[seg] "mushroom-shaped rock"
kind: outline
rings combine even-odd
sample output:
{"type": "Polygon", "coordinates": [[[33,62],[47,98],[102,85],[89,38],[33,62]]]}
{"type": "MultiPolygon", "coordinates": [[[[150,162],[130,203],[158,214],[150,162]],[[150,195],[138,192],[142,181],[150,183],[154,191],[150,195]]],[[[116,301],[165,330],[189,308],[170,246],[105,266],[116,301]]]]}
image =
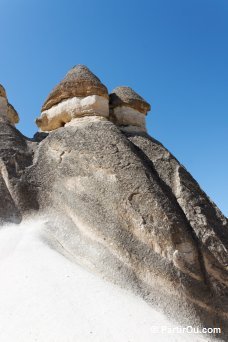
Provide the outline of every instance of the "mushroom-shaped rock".
{"type": "Polygon", "coordinates": [[[3,86],[1,84],[0,87],[0,121],[3,121],[8,122],[13,125],[14,125],[19,122],[19,117],[17,112],[13,106],[9,103],[7,97],[6,92],[3,86]]]}
{"type": "Polygon", "coordinates": [[[63,126],[74,118],[94,115],[108,117],[109,115],[108,93],[107,89],[95,75],[84,65],[77,65],[70,70],[62,81],[55,87],[46,100],[42,108],[40,117],[36,121],[39,128],[43,131],[51,131],[63,126]]]}
{"type": "Polygon", "coordinates": [[[146,129],[145,121],[145,117],[147,113],[151,108],[149,103],[148,103],[130,87],[122,86],[114,89],[110,95],[110,116],[112,121],[119,126],[124,126],[128,129],[132,129],[131,128],[145,131],[146,129]]]}

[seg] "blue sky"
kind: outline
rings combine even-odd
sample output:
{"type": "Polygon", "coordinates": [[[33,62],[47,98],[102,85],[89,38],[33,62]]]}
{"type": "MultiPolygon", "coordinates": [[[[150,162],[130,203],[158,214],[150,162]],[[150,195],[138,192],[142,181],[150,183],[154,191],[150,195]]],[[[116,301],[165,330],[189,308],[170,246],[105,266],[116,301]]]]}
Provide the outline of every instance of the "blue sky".
{"type": "Polygon", "coordinates": [[[119,85],[129,85],[153,105],[147,120],[149,133],[163,143],[185,166],[224,213],[228,216],[228,133],[228,0],[143,0],[139,1],[69,0],[0,0],[1,61],[0,66],[0,81],[6,88],[9,99],[21,115],[18,127],[25,135],[32,136],[36,130],[34,119],[39,115],[41,106],[50,91],[63,77],[68,70],[77,63],[86,64],[102,81],[110,90],[119,85]]]}

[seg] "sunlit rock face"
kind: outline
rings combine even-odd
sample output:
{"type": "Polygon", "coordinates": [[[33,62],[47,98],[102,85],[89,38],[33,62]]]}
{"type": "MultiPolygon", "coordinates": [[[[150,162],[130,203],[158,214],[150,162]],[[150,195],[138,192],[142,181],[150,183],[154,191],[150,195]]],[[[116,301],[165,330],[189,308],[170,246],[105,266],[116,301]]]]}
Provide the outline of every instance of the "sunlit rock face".
{"type": "Polygon", "coordinates": [[[115,124],[119,126],[123,129],[127,131],[146,131],[146,123],[145,121],[147,112],[150,110],[150,105],[139,95],[130,87],[116,87],[110,95],[110,118],[115,124]]]}
{"type": "Polygon", "coordinates": [[[110,116],[109,115],[108,92],[106,88],[94,74],[86,67],[82,65],[78,65],[67,73],[66,77],[59,83],[49,95],[42,108],[41,115],[36,121],[37,124],[42,131],[50,131],[63,126],[68,122],[75,118],[79,117],[96,115],[106,117],[110,116]]]}
{"type": "Polygon", "coordinates": [[[43,131],[50,131],[63,126],[69,122],[73,119],[82,117],[87,116],[95,116],[93,115],[102,116],[108,118],[109,114],[108,100],[105,97],[97,95],[91,95],[86,97],[75,97],[65,100],[45,111],[41,115],[41,119],[37,119],[37,123],[43,131]]]}
{"type": "Polygon", "coordinates": [[[8,102],[6,98],[1,96],[0,97],[0,121],[1,119],[3,120],[4,118],[7,119],[8,107],[8,102]]]}
{"type": "Polygon", "coordinates": [[[6,98],[6,92],[3,86],[0,84],[0,97],[6,98]]]}
{"type": "Polygon", "coordinates": [[[4,88],[1,84],[0,87],[0,122],[8,122],[13,125],[17,124],[19,122],[19,118],[18,114],[15,109],[8,101],[5,89],[4,88]]]}
{"type": "Polygon", "coordinates": [[[190,223],[195,236],[200,246],[207,246],[207,248],[202,248],[202,256],[204,263],[205,270],[208,278],[215,288],[228,285],[227,258],[228,236],[227,238],[228,226],[227,219],[223,216],[221,212],[217,207],[203,191],[190,174],[162,144],[145,133],[137,133],[125,132],[125,136],[134,144],[153,166],[162,181],[167,185],[167,189],[173,193],[184,214],[190,223]]]}
{"type": "MultiPolygon", "coordinates": [[[[129,98],[129,90],[114,91],[119,96],[110,96],[110,116],[105,112],[103,100],[108,101],[108,97],[104,86],[99,89],[97,78],[85,89],[80,81],[79,88],[74,86],[75,70],[72,68],[68,91],[65,83],[52,92],[41,111],[49,114],[50,122],[41,116],[38,122],[40,128],[50,132],[37,134],[33,140],[25,137],[9,123],[0,124],[1,191],[0,212],[1,222],[13,221],[12,216],[16,217],[18,222],[35,213],[45,217],[47,239],[49,246],[92,272],[137,294],[149,303],[185,324],[193,323],[211,327],[222,325],[224,342],[227,338],[228,298],[227,271],[228,259],[228,228],[227,219],[209,199],[194,179],[165,147],[144,132],[143,124],[138,114],[145,116],[150,107],[135,95],[129,98]],[[53,125],[52,119],[60,117],[65,111],[81,113],[81,115],[71,116],[64,126],[53,125]],[[84,108],[90,115],[83,115],[84,108]],[[85,94],[77,90],[87,89],[85,94]]],[[[80,66],[79,73],[82,80],[85,68],[80,66]]]]}

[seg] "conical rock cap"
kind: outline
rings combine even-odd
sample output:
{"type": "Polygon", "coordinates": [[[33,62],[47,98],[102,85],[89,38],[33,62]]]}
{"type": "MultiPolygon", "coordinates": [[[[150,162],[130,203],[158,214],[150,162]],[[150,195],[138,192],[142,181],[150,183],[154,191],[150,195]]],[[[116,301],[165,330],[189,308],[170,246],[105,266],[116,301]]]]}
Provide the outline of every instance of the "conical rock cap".
{"type": "Polygon", "coordinates": [[[145,101],[140,95],[135,92],[132,88],[124,86],[120,86],[120,87],[115,88],[110,95],[110,107],[113,108],[120,106],[125,106],[133,108],[144,114],[146,114],[151,108],[150,104],[145,101]]]}
{"type": "Polygon", "coordinates": [[[42,108],[42,112],[49,109],[53,106],[59,103],[64,100],[75,97],[84,97],[92,95],[97,95],[102,96],[108,98],[108,93],[107,89],[101,82],[98,77],[96,77],[86,66],[78,64],[69,71],[65,77],[52,91],[49,95],[44,104],[42,108]]]}

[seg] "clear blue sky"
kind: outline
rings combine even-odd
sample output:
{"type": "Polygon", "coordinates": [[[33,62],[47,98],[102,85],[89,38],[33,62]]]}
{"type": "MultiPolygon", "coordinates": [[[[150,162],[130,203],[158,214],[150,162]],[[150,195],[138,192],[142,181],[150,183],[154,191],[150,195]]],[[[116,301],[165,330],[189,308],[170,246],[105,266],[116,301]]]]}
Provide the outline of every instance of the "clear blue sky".
{"type": "Polygon", "coordinates": [[[21,121],[18,127],[25,135],[32,136],[36,130],[34,119],[38,116],[42,104],[50,91],[63,77],[68,70],[77,63],[86,64],[106,85],[110,91],[118,85],[129,85],[151,103],[152,109],[147,122],[150,134],[162,142],[182,162],[221,209],[228,216],[228,71],[228,0],[143,0],[139,1],[119,0],[112,1],[98,0],[36,0],[0,0],[1,61],[0,66],[0,81],[6,88],[9,99],[19,112],[21,121]]]}

